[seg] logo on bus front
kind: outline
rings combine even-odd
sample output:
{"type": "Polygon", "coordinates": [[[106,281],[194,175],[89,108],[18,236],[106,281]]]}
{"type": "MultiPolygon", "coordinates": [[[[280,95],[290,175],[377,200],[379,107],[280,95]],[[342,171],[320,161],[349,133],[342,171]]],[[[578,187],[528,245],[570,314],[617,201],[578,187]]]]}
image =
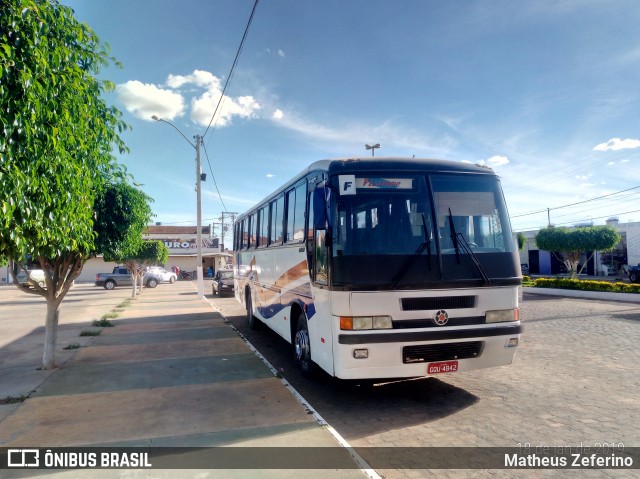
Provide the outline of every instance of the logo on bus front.
{"type": "Polygon", "coordinates": [[[444,310],[439,310],[435,315],[433,319],[434,323],[439,326],[443,326],[447,324],[449,318],[448,313],[444,310]]]}

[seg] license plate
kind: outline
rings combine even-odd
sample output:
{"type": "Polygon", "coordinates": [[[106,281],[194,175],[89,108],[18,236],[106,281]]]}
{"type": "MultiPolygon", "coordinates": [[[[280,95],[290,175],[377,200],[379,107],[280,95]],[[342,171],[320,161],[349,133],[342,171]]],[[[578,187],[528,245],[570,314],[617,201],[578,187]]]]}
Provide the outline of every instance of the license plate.
{"type": "Polygon", "coordinates": [[[449,361],[429,363],[427,370],[428,374],[450,373],[458,371],[458,360],[449,361]]]}

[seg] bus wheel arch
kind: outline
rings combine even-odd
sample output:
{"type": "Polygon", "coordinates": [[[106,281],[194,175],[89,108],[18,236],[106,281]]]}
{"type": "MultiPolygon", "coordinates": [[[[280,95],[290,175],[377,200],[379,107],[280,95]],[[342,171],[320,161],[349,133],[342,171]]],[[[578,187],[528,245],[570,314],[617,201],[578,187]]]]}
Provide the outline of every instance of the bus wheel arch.
{"type": "Polygon", "coordinates": [[[250,330],[255,330],[259,329],[260,323],[259,319],[253,314],[253,306],[251,290],[248,285],[245,289],[245,295],[244,293],[247,319],[250,330]]]}
{"type": "Polygon", "coordinates": [[[300,368],[304,376],[308,378],[315,378],[317,371],[317,366],[311,358],[311,344],[307,320],[306,316],[302,310],[299,311],[296,322],[296,331],[293,342],[295,362],[300,368]]]}
{"type": "Polygon", "coordinates": [[[294,302],[291,307],[290,314],[290,322],[291,344],[295,346],[295,338],[297,331],[298,322],[300,317],[304,316],[304,311],[303,306],[296,302],[294,302]]]}

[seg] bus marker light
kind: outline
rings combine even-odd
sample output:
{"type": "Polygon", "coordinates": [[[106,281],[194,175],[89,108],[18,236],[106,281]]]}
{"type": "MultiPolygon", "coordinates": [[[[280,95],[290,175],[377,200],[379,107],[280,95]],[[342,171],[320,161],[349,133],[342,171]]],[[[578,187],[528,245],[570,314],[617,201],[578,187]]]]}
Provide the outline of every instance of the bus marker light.
{"type": "Polygon", "coordinates": [[[356,359],[367,359],[368,357],[368,349],[355,349],[353,352],[353,357],[356,359]]]}
{"type": "Polygon", "coordinates": [[[340,329],[343,330],[353,330],[353,318],[351,317],[340,317],[340,329]]]}
{"type": "Polygon", "coordinates": [[[507,347],[515,347],[517,346],[519,341],[518,338],[510,338],[508,342],[508,343],[507,347]]]}

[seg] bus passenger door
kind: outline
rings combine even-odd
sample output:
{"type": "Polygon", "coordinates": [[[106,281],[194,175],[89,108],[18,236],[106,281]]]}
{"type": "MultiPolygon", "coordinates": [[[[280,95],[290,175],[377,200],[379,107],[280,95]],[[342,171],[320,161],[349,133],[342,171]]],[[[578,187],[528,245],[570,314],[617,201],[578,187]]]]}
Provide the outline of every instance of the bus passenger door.
{"type": "Polygon", "coordinates": [[[324,188],[319,187],[309,195],[307,250],[313,307],[307,309],[309,333],[310,337],[312,360],[319,366],[330,374],[334,375],[333,361],[332,319],[330,302],[328,257],[327,238],[327,232],[328,224],[326,216],[326,208],[324,200],[324,188]]]}

